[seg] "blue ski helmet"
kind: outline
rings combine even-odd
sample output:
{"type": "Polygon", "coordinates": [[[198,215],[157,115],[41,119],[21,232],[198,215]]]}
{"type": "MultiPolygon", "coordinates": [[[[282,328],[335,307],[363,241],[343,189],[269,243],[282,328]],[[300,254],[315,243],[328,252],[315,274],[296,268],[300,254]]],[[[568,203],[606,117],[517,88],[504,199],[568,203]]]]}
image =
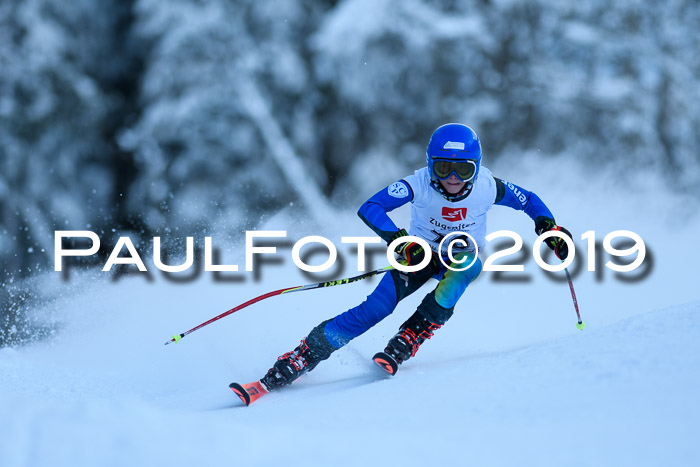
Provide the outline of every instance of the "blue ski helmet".
{"type": "Polygon", "coordinates": [[[460,201],[468,196],[478,175],[482,156],[480,141],[476,133],[468,126],[457,123],[449,123],[439,127],[433,133],[426,149],[427,164],[431,178],[431,186],[449,201],[460,201]],[[455,194],[451,194],[444,189],[440,181],[448,178],[453,174],[466,183],[463,189],[455,194]]]}

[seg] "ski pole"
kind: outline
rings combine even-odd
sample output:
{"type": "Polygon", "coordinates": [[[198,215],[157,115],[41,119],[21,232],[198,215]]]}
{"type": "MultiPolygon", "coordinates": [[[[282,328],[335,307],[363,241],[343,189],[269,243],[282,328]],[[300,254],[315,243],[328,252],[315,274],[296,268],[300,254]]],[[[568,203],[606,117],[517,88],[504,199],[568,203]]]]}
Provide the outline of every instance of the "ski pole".
{"type": "Polygon", "coordinates": [[[580,330],[582,330],[585,328],[585,324],[582,320],[580,314],[577,300],[571,276],[568,270],[568,268],[564,268],[568,281],[574,305],[578,320],[576,327],[580,330]]]}
{"type": "Polygon", "coordinates": [[[179,334],[174,335],[163,345],[167,345],[173,342],[177,343],[180,339],[193,332],[203,327],[242,309],[267,298],[286,293],[298,292],[308,290],[346,284],[355,282],[384,273],[395,268],[391,266],[387,266],[363,274],[348,278],[338,280],[285,288],[263,294],[250,300],[227,311],[189,330],[179,334]]]}

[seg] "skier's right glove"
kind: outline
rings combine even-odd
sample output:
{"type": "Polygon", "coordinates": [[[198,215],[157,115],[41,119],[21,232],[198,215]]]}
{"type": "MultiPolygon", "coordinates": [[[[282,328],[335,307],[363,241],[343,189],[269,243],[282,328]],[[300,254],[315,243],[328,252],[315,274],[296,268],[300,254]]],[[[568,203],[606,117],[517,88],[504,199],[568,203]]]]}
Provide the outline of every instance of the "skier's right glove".
{"type": "MultiPolygon", "coordinates": [[[[407,265],[412,266],[420,263],[425,258],[425,252],[422,246],[415,242],[406,242],[399,245],[395,248],[395,253],[401,256],[401,258],[405,261],[407,265]]],[[[401,229],[392,236],[389,243],[401,237],[408,236],[406,229],[401,229]]]]}
{"type": "MultiPolygon", "coordinates": [[[[405,242],[396,247],[395,251],[408,266],[413,266],[419,264],[424,260],[426,252],[421,245],[415,242],[405,242]]],[[[407,274],[418,277],[423,277],[424,275],[428,275],[432,276],[439,267],[439,262],[438,260],[431,250],[427,253],[431,255],[431,261],[423,268],[421,270],[412,272],[407,274]]],[[[392,236],[389,242],[390,243],[396,239],[408,235],[407,231],[405,229],[401,229],[392,236]]]]}
{"type": "MultiPolygon", "coordinates": [[[[548,217],[540,216],[535,221],[535,230],[538,236],[548,231],[557,231],[567,235],[569,238],[573,239],[571,233],[565,228],[557,225],[554,219],[548,217]]],[[[550,249],[554,250],[556,256],[563,261],[568,257],[568,245],[562,238],[553,236],[544,241],[550,249]]]]}

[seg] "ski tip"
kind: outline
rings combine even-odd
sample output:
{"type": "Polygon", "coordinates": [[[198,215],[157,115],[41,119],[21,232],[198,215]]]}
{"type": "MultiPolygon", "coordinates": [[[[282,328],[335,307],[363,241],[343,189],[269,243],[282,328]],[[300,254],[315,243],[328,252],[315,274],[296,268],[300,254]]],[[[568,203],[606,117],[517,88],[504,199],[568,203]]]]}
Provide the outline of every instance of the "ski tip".
{"type": "Polygon", "coordinates": [[[259,381],[255,381],[255,382],[242,385],[238,383],[231,383],[229,387],[241,400],[246,406],[247,406],[269,392],[264,387],[259,381]]]}
{"type": "Polygon", "coordinates": [[[391,375],[395,375],[398,370],[398,364],[394,358],[384,352],[379,352],[373,356],[373,360],[379,367],[387,373],[391,375]]]}
{"type": "Polygon", "coordinates": [[[251,397],[250,396],[244,387],[237,383],[231,383],[229,386],[232,390],[241,400],[246,406],[250,405],[251,401],[251,397]]]}

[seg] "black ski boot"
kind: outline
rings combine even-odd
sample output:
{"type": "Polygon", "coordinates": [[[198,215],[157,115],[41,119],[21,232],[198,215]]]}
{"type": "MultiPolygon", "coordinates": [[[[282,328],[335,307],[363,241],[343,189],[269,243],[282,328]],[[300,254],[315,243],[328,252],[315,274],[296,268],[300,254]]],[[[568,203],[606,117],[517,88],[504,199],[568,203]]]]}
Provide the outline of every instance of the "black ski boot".
{"type": "Polygon", "coordinates": [[[433,291],[427,295],[414,314],[405,322],[401,326],[398,333],[390,339],[384,351],[376,354],[372,359],[389,374],[394,375],[397,371],[399,365],[415,355],[423,342],[433,336],[434,331],[440,328],[452,316],[453,308],[442,308],[435,300],[433,291]],[[434,322],[433,318],[440,323],[434,322]]]}
{"type": "Polygon", "coordinates": [[[433,332],[443,326],[431,322],[425,318],[417,311],[401,326],[399,332],[393,337],[389,341],[384,351],[376,354],[373,359],[380,367],[392,375],[396,373],[399,365],[415,355],[423,342],[433,336],[433,332]]]}
{"type": "Polygon", "coordinates": [[[304,374],[312,370],[322,361],[328,358],[335,349],[327,340],[323,331],[327,321],[325,321],[311,331],[308,337],[302,340],[299,346],[279,357],[273,366],[260,381],[269,392],[290,384],[304,374]]]}
{"type": "Polygon", "coordinates": [[[399,331],[388,343],[384,351],[386,353],[392,357],[400,364],[412,357],[416,354],[420,346],[425,340],[430,339],[435,331],[443,326],[431,322],[422,316],[419,312],[415,312],[401,327],[399,331]]]}
{"type": "Polygon", "coordinates": [[[306,342],[305,338],[295,349],[280,356],[273,366],[261,380],[261,383],[270,391],[288,385],[305,373],[313,369],[320,361],[310,349],[306,342]]]}

